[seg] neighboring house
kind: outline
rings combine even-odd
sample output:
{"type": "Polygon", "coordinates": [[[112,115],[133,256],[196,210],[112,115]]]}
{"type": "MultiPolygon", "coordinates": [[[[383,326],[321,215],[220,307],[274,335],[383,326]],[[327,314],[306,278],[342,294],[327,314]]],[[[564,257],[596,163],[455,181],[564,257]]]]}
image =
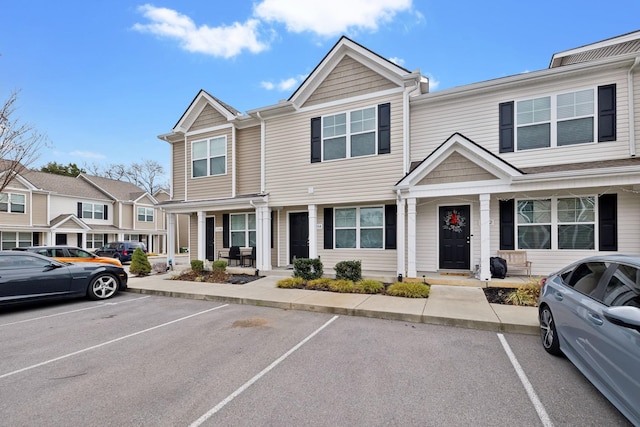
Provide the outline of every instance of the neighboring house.
{"type": "Polygon", "coordinates": [[[0,243],[3,250],[19,246],[64,244],[82,247],[90,250],[98,248],[111,241],[120,240],[143,241],[152,252],[166,253],[165,213],[157,205],[157,200],[140,188],[130,183],[83,174],[76,178],[32,170],[27,170],[13,179],[0,195],[0,243]]]}
{"type": "Polygon", "coordinates": [[[257,269],[266,270],[290,265],[296,257],[321,257],[327,271],[341,260],[361,260],[363,270],[420,277],[423,272],[476,270],[481,280],[490,280],[490,259],[500,250],[525,250],[534,275],[545,274],[581,257],[601,253],[640,252],[640,161],[636,157],[636,126],[640,119],[640,84],[637,77],[640,60],[640,31],[553,55],[549,69],[428,93],[428,80],[383,58],[343,36],[288,100],[243,114],[204,91],[200,91],[170,133],[158,137],[172,145],[172,199],[160,204],[167,212],[170,230],[176,214],[188,215],[191,258],[215,260],[217,252],[232,245],[257,248],[257,269]]]}

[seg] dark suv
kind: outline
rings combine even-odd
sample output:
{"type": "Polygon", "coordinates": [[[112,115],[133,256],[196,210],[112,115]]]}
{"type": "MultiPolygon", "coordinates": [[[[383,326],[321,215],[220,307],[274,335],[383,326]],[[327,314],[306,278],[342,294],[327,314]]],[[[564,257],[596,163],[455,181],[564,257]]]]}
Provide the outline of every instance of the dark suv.
{"type": "Polygon", "coordinates": [[[140,247],[147,254],[147,250],[145,244],[141,242],[131,241],[120,241],[116,242],[111,242],[95,251],[96,256],[110,257],[119,259],[122,263],[131,261],[132,255],[136,248],[140,247]]]}

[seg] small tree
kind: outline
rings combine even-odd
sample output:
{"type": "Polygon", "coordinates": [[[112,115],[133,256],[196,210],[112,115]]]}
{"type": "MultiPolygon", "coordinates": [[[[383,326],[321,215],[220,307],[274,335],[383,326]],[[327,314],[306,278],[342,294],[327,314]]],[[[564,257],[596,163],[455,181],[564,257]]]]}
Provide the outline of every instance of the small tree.
{"type": "Polygon", "coordinates": [[[151,266],[146,253],[139,247],[134,250],[129,270],[131,274],[135,274],[139,276],[145,276],[149,274],[151,270],[151,266]]]}

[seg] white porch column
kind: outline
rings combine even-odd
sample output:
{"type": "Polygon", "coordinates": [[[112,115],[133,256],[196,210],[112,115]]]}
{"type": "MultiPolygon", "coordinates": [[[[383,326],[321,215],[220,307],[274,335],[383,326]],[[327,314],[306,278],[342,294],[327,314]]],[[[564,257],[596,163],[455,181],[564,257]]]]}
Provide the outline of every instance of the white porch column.
{"type": "Polygon", "coordinates": [[[256,268],[259,270],[271,270],[271,209],[265,205],[254,205],[256,212],[256,268]]]}
{"type": "Polygon", "coordinates": [[[480,254],[481,258],[480,271],[480,280],[484,281],[488,281],[491,279],[490,266],[490,232],[491,234],[490,225],[490,194],[480,194],[479,198],[480,200],[480,239],[481,247],[480,254]]]}
{"type": "Polygon", "coordinates": [[[172,260],[173,265],[175,265],[176,250],[175,238],[176,240],[176,218],[175,214],[169,213],[167,215],[167,233],[165,251],[167,255],[167,260],[172,260]]]}
{"type": "Polygon", "coordinates": [[[203,211],[197,211],[197,239],[198,243],[197,247],[198,253],[198,260],[204,261],[206,258],[206,213],[203,211]]]}
{"type": "Polygon", "coordinates": [[[397,200],[396,235],[397,261],[397,274],[400,275],[406,276],[406,242],[405,238],[406,234],[406,223],[405,219],[406,215],[406,208],[405,210],[406,200],[401,198],[397,200]]]}
{"type": "Polygon", "coordinates": [[[318,257],[317,244],[317,205],[308,205],[308,217],[309,239],[308,243],[309,251],[309,258],[313,259],[318,257]]]}
{"type": "Polygon", "coordinates": [[[406,200],[408,205],[407,220],[407,277],[411,277],[413,278],[417,277],[416,256],[416,200],[414,197],[406,200]]]}

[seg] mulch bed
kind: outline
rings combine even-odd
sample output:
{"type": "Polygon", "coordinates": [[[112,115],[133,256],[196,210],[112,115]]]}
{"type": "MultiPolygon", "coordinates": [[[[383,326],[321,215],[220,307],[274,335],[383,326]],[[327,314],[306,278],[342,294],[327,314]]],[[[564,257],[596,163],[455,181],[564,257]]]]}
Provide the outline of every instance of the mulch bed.
{"type": "Polygon", "coordinates": [[[181,273],[173,279],[177,280],[194,281],[213,283],[225,283],[242,285],[264,277],[265,276],[260,276],[245,274],[235,274],[212,272],[208,271],[200,272],[195,272],[190,270],[181,273]]]}

